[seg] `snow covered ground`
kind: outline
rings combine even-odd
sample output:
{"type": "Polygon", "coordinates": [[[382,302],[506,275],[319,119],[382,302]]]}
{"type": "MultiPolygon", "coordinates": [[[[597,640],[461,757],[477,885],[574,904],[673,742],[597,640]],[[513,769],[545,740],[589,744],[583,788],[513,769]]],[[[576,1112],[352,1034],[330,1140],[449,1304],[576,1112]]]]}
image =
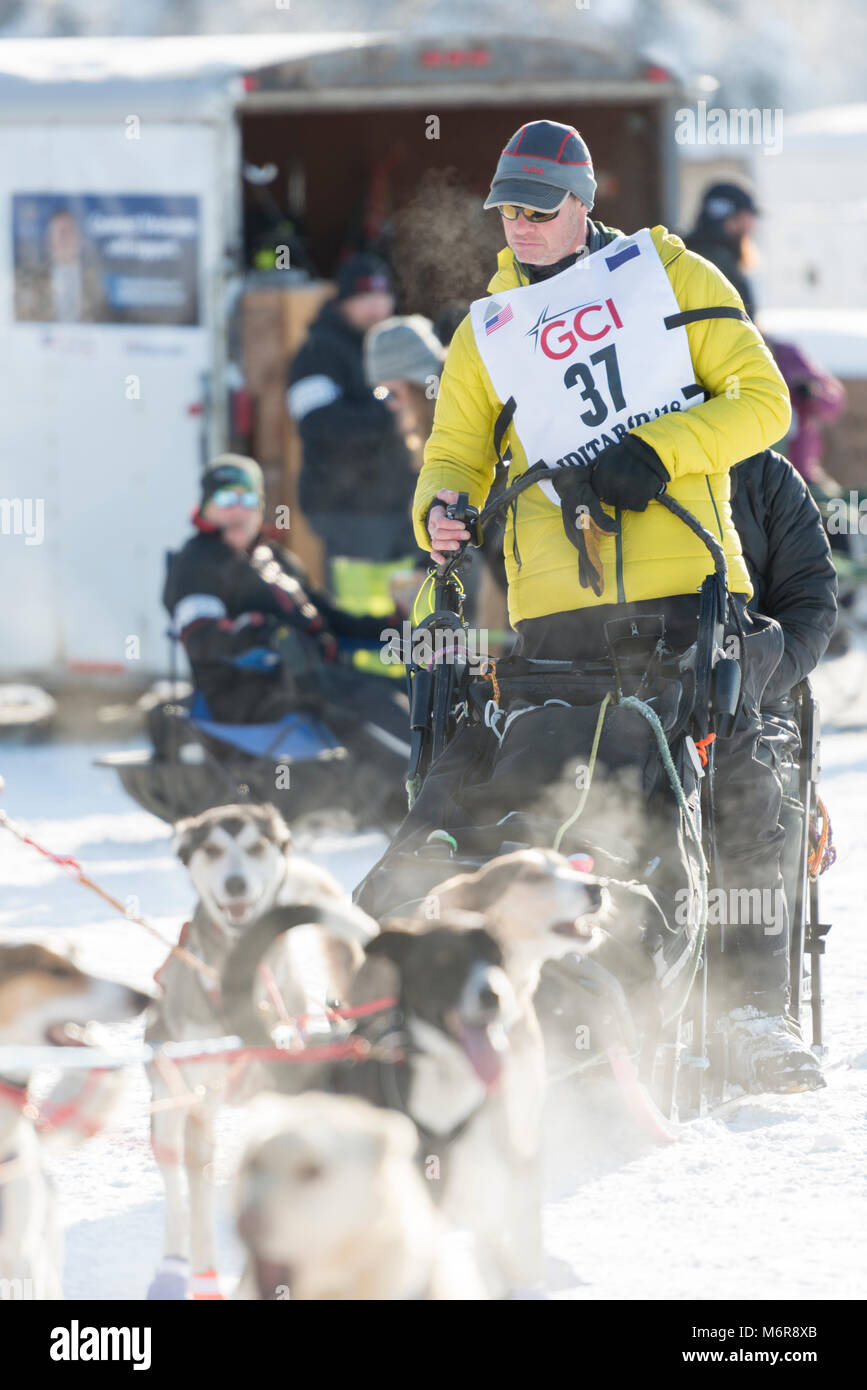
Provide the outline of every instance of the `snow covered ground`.
{"type": "MultiPolygon", "coordinates": [[[[819,673],[825,720],[823,793],[833,818],[838,864],[823,881],[823,918],[833,922],[825,971],[828,1088],[820,1094],[754,1098],[687,1128],[676,1146],[660,1149],[620,1121],[594,1126],[591,1103],[562,1082],[552,1093],[545,1239],[564,1299],[853,1298],[864,1295],[864,1245],[858,1234],[867,1221],[864,1156],[867,1132],[867,946],[859,868],[867,862],[867,701],[867,657],[857,652],[819,673]]],[[[193,905],[188,880],[172,854],[169,828],[131,804],[110,771],[92,767],[97,746],[63,744],[42,747],[0,746],[0,769],[7,779],[3,802],[9,815],[57,853],[76,855],[87,873],[173,939],[193,905]]],[[[109,1131],[52,1166],[66,1232],[65,1288],[68,1298],[142,1298],[161,1250],[161,1183],[147,1146],[146,1088],[142,1071],[131,1068],[124,1103],[109,1131]]],[[[0,834],[0,940],[73,941],[83,967],[145,983],[164,955],[159,944],[9,834],[0,834]]],[[[320,836],[308,848],[350,889],[383,848],[381,836],[320,836]]],[[[228,1290],[239,1270],[240,1253],[229,1222],[229,1181],[242,1123],[238,1112],[226,1112],[218,1171],[224,1208],[221,1223],[221,1270],[228,1290]]],[[[134,1038],[136,1024],[117,1033],[134,1038]]]]}

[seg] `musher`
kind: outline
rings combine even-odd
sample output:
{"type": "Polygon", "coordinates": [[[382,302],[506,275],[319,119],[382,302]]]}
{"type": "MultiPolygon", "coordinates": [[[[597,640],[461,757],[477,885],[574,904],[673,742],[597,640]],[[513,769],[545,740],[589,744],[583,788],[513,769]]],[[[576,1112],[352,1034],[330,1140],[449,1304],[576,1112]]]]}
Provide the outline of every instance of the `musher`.
{"type": "MultiPolygon", "coordinates": [[[[500,156],[485,208],[498,208],[507,242],[486,298],[475,302],[451,343],[413,511],[417,539],[439,564],[469,536],[461,523],[447,519],[444,507],[466,491],[473,506],[482,507],[507,442],[511,450],[510,483],[538,460],[562,466],[562,476],[524,491],[510,510],[505,542],[510,615],[523,657],[583,660],[605,655],[604,623],[612,618],[663,613],[669,646],[684,650],[695,640],[700,587],[710,567],[700,539],[653,500],[664,489],[721,540],[727,556],[730,586],[746,632],[741,720],[732,737],[718,743],[716,783],[720,838],[733,873],[726,886],[742,900],[784,902],[781,873],[780,782],[756,757],[762,692],[783,651],[779,625],[752,622],[746,609],[752,588],[728,501],[731,465],[769,447],[785,433],[791,415],[786,385],[736,291],[720,272],[660,225],[628,236],[589,219],[596,188],[589,149],[576,129],[543,119],[520,127],[500,156]]],[[[748,1087],[787,1090],[824,1085],[819,1066],[788,1013],[788,924],[765,922],[760,913],[727,929],[731,979],[719,1006],[736,1078],[748,1087]]]]}

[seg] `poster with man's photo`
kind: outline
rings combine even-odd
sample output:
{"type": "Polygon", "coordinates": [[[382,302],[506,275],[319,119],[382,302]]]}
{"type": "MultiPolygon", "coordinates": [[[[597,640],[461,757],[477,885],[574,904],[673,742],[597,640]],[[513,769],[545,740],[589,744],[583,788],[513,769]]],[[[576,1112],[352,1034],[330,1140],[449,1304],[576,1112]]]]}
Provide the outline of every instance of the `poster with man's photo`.
{"type": "Polygon", "coordinates": [[[199,323],[199,199],[192,196],[22,193],[13,195],[14,299],[15,319],[24,322],[163,325],[192,326],[199,323]]]}

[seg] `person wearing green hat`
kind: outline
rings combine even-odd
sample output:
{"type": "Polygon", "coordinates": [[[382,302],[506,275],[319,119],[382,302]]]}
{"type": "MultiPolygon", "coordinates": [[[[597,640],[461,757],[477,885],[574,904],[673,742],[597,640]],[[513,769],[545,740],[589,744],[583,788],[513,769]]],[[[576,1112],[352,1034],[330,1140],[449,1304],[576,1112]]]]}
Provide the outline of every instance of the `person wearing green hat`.
{"type": "Polygon", "coordinates": [[[344,662],[341,644],[383,645],[383,629],[399,628],[406,614],[399,610],[385,617],[356,616],[345,611],[311,585],[298,558],[282,546],[284,533],[266,525],[263,471],[253,458],[225,453],[214,460],[202,477],[200,502],[193,515],[194,534],[171,560],[162,598],[187,654],[197,688],[206,699],[212,719],[229,723],[273,722],[296,708],[326,709],[336,732],[350,749],[360,743],[356,736],[367,722],[386,735],[377,743],[376,758],[385,776],[401,787],[408,748],[408,710],[405,694],[384,676],[360,672],[344,662]]]}

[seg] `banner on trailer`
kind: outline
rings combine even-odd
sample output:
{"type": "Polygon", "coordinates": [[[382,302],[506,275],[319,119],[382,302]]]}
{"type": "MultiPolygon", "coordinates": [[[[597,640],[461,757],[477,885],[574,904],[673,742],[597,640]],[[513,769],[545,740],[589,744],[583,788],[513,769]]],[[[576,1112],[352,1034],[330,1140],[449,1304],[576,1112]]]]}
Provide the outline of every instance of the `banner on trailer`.
{"type": "Polygon", "coordinates": [[[12,196],[15,319],[20,322],[197,326],[199,322],[199,199],[193,196],[18,193],[12,196]]]}

